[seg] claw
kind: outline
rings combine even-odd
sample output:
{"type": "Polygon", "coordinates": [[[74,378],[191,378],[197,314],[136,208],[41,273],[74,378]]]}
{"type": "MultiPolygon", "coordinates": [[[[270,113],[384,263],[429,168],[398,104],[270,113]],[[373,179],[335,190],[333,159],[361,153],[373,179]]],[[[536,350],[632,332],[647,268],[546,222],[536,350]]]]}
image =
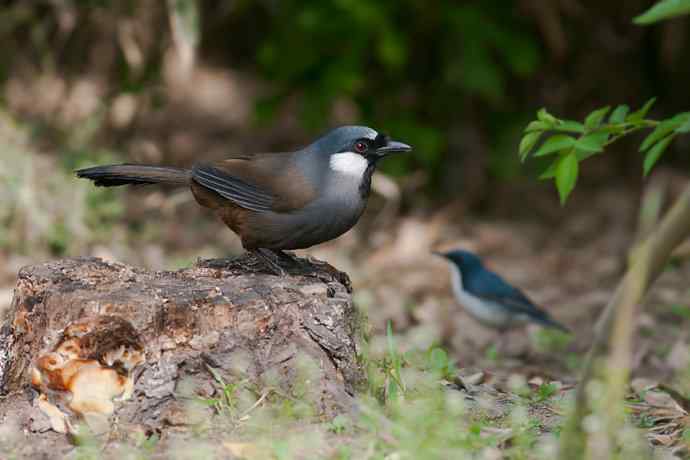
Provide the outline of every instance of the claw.
{"type": "Polygon", "coordinates": [[[250,252],[256,256],[263,264],[266,269],[273,274],[280,277],[283,277],[287,275],[287,273],[281,266],[279,262],[279,255],[272,251],[268,249],[259,248],[251,251],[250,252]]]}

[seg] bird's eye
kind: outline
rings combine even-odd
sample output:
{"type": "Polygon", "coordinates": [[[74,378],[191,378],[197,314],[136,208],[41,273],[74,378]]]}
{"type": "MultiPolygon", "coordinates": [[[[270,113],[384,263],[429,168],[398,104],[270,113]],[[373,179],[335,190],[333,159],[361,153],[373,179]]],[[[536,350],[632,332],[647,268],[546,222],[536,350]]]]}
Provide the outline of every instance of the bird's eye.
{"type": "Polygon", "coordinates": [[[366,143],[362,141],[359,141],[355,143],[354,147],[356,151],[356,152],[360,153],[360,154],[365,152],[367,149],[367,145],[366,143]]]}

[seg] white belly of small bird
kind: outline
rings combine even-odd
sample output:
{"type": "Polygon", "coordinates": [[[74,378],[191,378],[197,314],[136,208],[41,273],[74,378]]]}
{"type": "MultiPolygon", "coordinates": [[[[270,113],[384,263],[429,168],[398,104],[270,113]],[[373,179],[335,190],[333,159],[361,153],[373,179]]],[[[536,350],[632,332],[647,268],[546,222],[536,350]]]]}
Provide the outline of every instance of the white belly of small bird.
{"type": "Polygon", "coordinates": [[[457,298],[465,309],[479,322],[487,326],[500,329],[510,327],[515,319],[510,315],[499,305],[493,302],[483,300],[471,294],[464,290],[460,270],[455,266],[451,264],[452,278],[452,288],[457,298]]]}

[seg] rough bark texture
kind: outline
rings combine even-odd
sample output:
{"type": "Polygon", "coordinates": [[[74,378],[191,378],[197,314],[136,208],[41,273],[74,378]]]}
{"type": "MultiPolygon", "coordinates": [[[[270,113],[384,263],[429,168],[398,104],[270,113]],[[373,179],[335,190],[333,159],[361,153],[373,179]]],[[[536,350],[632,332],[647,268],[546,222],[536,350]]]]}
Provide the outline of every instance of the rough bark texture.
{"type": "Polygon", "coordinates": [[[323,263],[303,260],[283,278],[263,273],[257,260],[248,255],[233,260],[204,260],[189,268],[174,272],[153,272],[92,258],[68,259],[25,268],[20,271],[11,309],[0,331],[0,391],[0,425],[10,416],[26,427],[28,433],[47,431],[50,426],[36,409],[35,393],[28,390],[38,358],[56,351],[57,346],[71,336],[80,338],[83,358],[104,364],[112,350],[143,345],[144,361],[133,369],[134,390],[131,399],[115,403],[115,413],[109,417],[146,430],[161,431],[184,422],[181,403],[176,393],[179,381],[191,381],[199,394],[209,397],[213,390],[213,372],[229,382],[240,376],[260,385],[268,379],[289,394],[302,359],[317,364],[318,378],[309,380],[309,391],[318,413],[328,416],[351,409],[354,389],[364,381],[363,373],[357,362],[355,337],[357,322],[348,276],[323,263]],[[98,330],[73,332],[86,321],[98,330]]]}

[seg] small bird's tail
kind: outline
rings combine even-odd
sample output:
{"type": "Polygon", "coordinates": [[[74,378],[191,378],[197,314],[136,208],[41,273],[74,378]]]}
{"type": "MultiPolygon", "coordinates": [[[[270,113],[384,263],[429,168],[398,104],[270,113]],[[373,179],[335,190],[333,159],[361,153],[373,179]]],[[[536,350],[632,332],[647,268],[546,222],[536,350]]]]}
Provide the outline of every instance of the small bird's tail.
{"type": "Polygon", "coordinates": [[[89,179],[93,181],[96,186],[110,187],[131,184],[153,184],[157,183],[175,185],[185,185],[189,184],[191,176],[191,171],[182,168],[125,164],[119,165],[111,165],[99,166],[77,170],[76,172],[77,177],[89,179]]]}
{"type": "Polygon", "coordinates": [[[537,324],[541,324],[542,326],[551,327],[559,330],[565,333],[571,333],[571,330],[566,327],[558,322],[554,320],[548,315],[544,314],[546,315],[534,316],[533,315],[533,319],[537,324]]]}

